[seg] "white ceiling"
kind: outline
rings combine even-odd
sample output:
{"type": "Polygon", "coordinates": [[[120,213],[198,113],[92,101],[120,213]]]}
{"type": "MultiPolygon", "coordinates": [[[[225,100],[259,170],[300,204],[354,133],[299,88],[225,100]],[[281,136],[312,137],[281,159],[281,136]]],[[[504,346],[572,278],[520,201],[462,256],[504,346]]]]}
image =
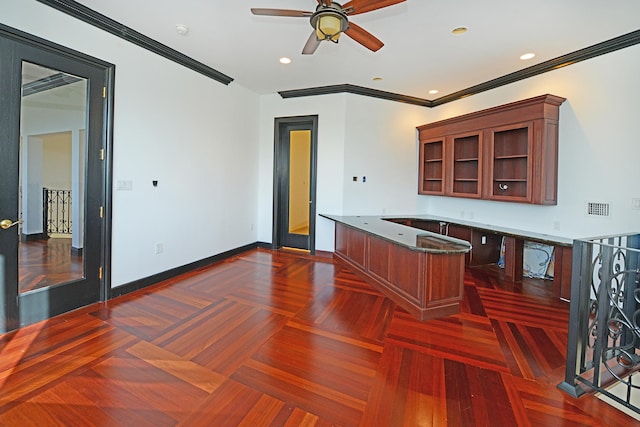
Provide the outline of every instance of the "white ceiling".
{"type": "Polygon", "coordinates": [[[431,100],[639,29],[640,25],[640,0],[411,0],[371,12],[351,16],[350,20],[367,30],[386,44],[377,52],[372,52],[343,35],[338,44],[322,42],[314,55],[301,55],[301,51],[312,30],[308,18],[253,16],[249,9],[253,7],[290,9],[314,11],[317,0],[134,0],[77,0],[82,4],[219,71],[233,78],[234,82],[260,94],[338,84],[349,84],[431,100]],[[468,27],[468,33],[458,36],[451,35],[451,30],[461,26],[468,27]],[[186,36],[178,35],[176,24],[186,25],[190,30],[186,36]],[[535,52],[537,57],[528,61],[519,60],[520,54],[535,52]],[[291,58],[292,64],[283,65],[278,60],[284,56],[291,58]],[[429,89],[439,89],[438,95],[428,94],[429,89]]]}

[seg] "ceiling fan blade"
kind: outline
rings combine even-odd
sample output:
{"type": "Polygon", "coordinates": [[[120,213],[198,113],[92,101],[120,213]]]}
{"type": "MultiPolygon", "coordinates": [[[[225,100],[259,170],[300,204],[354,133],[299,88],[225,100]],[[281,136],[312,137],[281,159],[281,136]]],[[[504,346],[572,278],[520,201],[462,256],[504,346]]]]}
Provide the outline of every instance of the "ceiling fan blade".
{"type": "Polygon", "coordinates": [[[407,0],[352,0],[343,5],[343,9],[348,9],[353,8],[353,11],[348,12],[348,15],[353,15],[368,12],[390,6],[406,1],[407,0]]]}
{"type": "Polygon", "coordinates": [[[306,43],[302,51],[302,54],[307,55],[313,54],[315,52],[319,45],[321,41],[317,38],[315,30],[311,32],[311,34],[306,43]]]}
{"type": "Polygon", "coordinates": [[[385,45],[385,44],[370,33],[352,22],[349,22],[349,28],[343,33],[345,34],[357,42],[369,49],[375,52],[385,45]]]}
{"type": "Polygon", "coordinates": [[[312,12],[296,10],[282,9],[258,8],[251,8],[251,12],[255,15],[275,16],[298,17],[309,17],[314,13],[312,12]]]}

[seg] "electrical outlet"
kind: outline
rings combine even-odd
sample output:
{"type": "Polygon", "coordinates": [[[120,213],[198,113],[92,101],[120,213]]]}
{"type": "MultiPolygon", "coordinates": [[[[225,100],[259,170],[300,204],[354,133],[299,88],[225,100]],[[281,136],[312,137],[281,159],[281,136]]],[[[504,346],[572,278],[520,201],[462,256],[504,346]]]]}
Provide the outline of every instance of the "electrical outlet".
{"type": "Polygon", "coordinates": [[[486,236],[482,236],[481,239],[481,244],[484,245],[487,243],[487,238],[486,236]]]}
{"type": "Polygon", "coordinates": [[[163,251],[163,244],[161,243],[156,243],[155,248],[155,254],[161,254],[163,251]]]}
{"type": "Polygon", "coordinates": [[[632,209],[635,210],[640,210],[640,198],[632,198],[632,209]]]}

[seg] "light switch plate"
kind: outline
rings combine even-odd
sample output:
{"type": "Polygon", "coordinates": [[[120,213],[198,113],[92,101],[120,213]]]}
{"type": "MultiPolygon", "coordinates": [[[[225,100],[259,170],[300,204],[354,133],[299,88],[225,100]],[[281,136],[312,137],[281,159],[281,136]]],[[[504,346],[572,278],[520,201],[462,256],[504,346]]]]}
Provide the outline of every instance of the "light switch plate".
{"type": "Polygon", "coordinates": [[[116,183],[116,190],[119,191],[131,191],[132,189],[132,181],[130,180],[118,180],[116,183]]]}

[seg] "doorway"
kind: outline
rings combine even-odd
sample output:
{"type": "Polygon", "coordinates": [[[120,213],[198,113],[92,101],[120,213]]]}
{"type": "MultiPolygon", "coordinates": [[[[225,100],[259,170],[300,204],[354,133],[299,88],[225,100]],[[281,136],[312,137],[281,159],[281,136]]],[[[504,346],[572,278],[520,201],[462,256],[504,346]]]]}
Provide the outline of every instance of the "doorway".
{"type": "Polygon", "coordinates": [[[0,96],[4,103],[0,121],[0,333],[33,323],[100,300],[106,296],[107,283],[105,267],[108,254],[107,182],[108,124],[111,119],[107,90],[114,68],[106,63],[3,26],[0,30],[0,96]]]}
{"type": "Polygon", "coordinates": [[[274,186],[273,246],[278,249],[283,247],[303,250],[315,254],[316,181],[317,161],[317,138],[318,116],[281,117],[275,119],[274,186]]]}

